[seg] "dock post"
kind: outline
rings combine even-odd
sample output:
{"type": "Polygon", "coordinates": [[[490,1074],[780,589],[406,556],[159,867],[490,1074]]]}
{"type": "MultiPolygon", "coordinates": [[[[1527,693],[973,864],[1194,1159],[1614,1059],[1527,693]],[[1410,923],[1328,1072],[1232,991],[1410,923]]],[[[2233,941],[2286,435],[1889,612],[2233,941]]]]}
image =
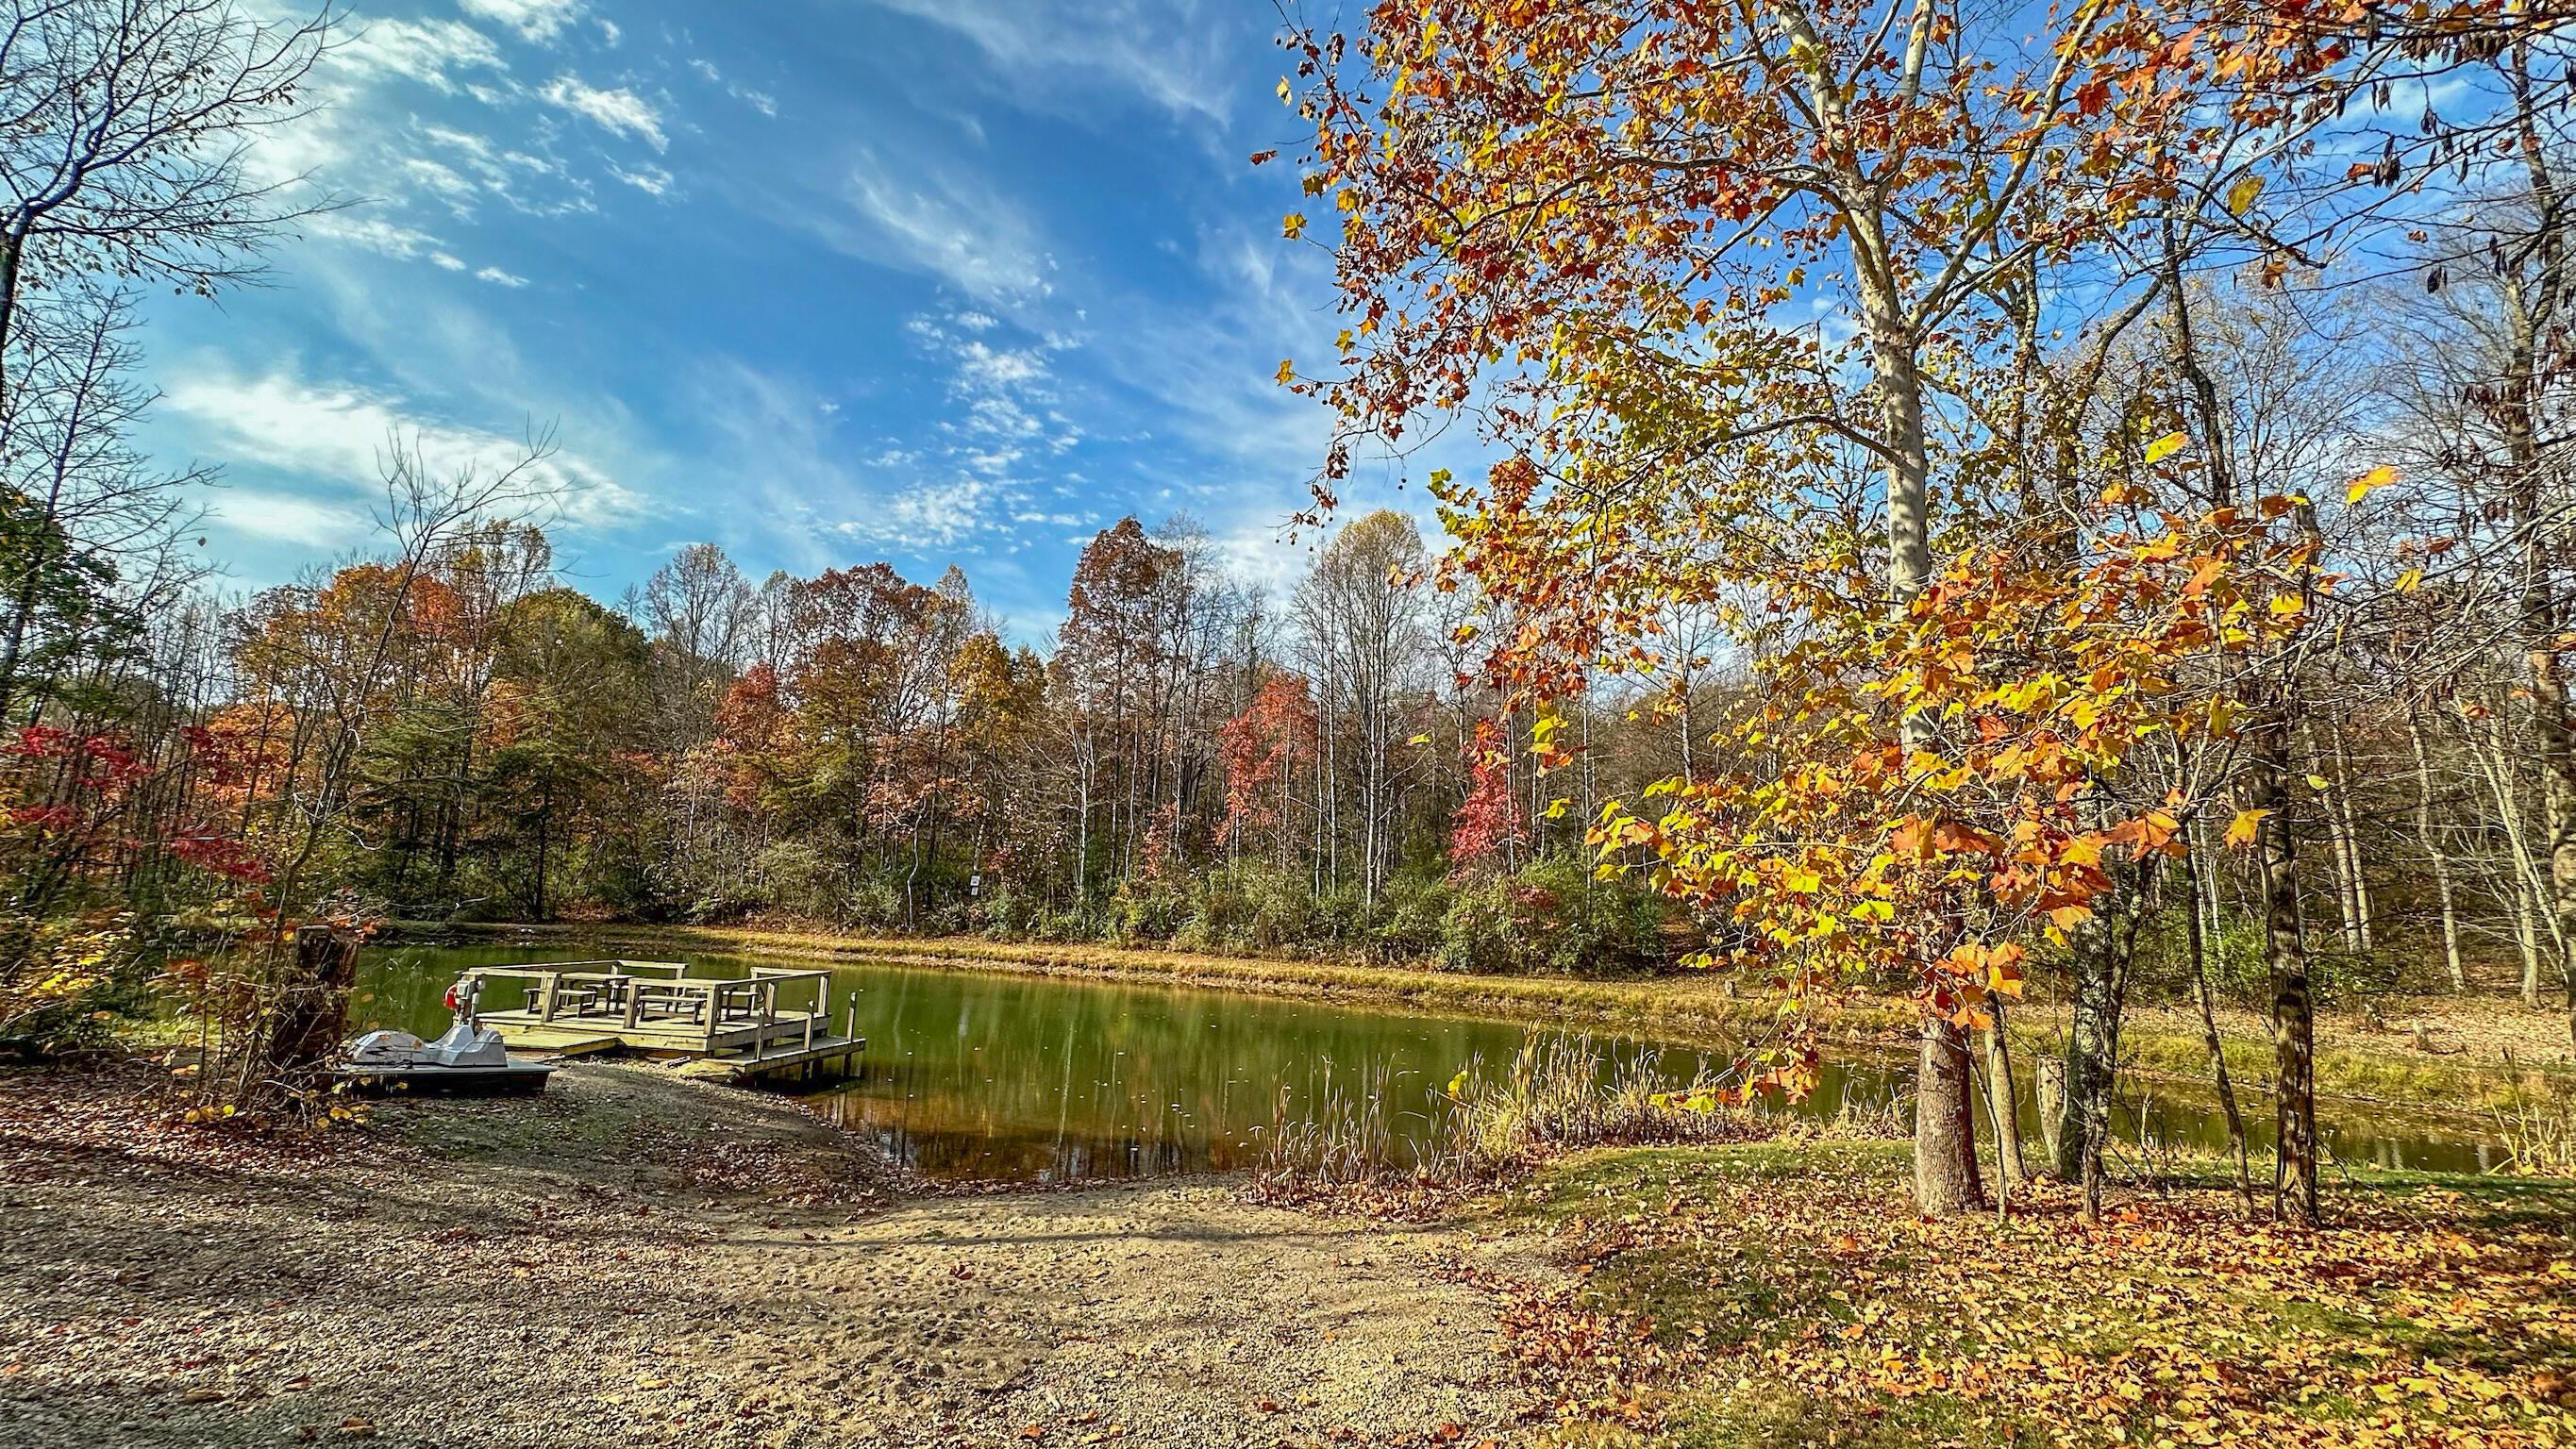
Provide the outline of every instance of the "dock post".
{"type": "Polygon", "coordinates": [[[760,1017],[755,1036],[753,1057],[756,1062],[765,1056],[765,1046],[774,1023],[776,989],[773,982],[764,984],[756,988],[760,1003],[760,1017]]]}

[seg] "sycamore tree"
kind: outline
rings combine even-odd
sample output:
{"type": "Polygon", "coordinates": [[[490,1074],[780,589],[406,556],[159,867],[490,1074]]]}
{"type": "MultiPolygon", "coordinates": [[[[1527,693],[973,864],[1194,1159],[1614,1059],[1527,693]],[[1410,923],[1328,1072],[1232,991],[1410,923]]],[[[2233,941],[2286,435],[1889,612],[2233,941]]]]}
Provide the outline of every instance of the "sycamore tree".
{"type": "MultiPolygon", "coordinates": [[[[1505,650],[1550,662],[1520,674],[1543,694],[1581,689],[1585,668],[1675,600],[1718,598],[1728,576],[1836,580],[1836,604],[1893,627],[1910,617],[1941,568],[1935,520],[1974,512],[1985,437],[1948,394],[2010,330],[2009,290],[2036,270],[2073,275],[2165,193],[2195,144],[2194,77],[2210,59],[2172,42],[2171,18],[2150,4],[2087,3],[2046,14],[1920,3],[1736,6],[1673,0],[1435,0],[1375,7],[1356,54],[1341,37],[1292,36],[1308,85],[1299,103],[1318,128],[1305,184],[1343,213],[1337,256],[1349,327],[1336,374],[1301,381],[1336,404],[1349,433],[1397,440],[1449,413],[1468,413],[1516,457],[1483,489],[1444,486],[1469,568],[1526,621],[1505,650]],[[1526,573],[1532,519],[1566,543],[1557,567],[1526,573]]],[[[1916,1187],[1924,1207],[1943,1212],[1978,1202],[1963,993],[1928,953],[1916,961],[1925,995],[1916,1187]]],[[[1939,717],[1896,700],[1898,773],[1910,776],[1940,757],[1939,717]]]]}
{"type": "MultiPolygon", "coordinates": [[[[2270,174],[2337,110],[2380,22],[2361,11],[2077,0],[2052,9],[1947,2],[1710,4],[1703,0],[1423,0],[1375,5],[1357,37],[1292,29],[1284,95],[1316,127],[1303,184],[1340,217],[1333,243],[1348,322],[1330,369],[1281,368],[1288,385],[1328,399],[1344,429],[1317,491],[1326,507],[1363,440],[1399,447],[1463,418],[1509,456],[1481,486],[1433,476],[1460,550],[1453,557],[1516,622],[1495,641],[1498,679],[1537,699],[1567,698],[1603,669],[1653,669],[1655,619],[1674,607],[1750,597],[1775,649],[1768,724],[1738,743],[1772,773],[1723,809],[1649,820],[1612,808],[1595,837],[1612,852],[1651,849],[1658,880],[1753,927],[1730,939],[1797,946],[1792,999],[1814,970],[1909,973],[1924,1007],[1916,1134],[1917,1197],[1936,1212],[1980,1201],[1966,1033],[2012,985],[2022,933],[2060,945],[2092,923],[2109,852],[2162,852],[2179,815],[2203,803],[2146,799],[2108,785],[2138,740],[2178,725],[2137,680],[2167,680],[2182,660],[2261,644],[2269,599],[2305,597],[2314,553],[2286,542],[2287,498],[2213,511],[2171,475],[2190,461],[2171,423],[2149,413],[2087,438],[2066,428],[2082,408],[2034,406],[2061,340],[2097,335],[2135,320],[2164,278],[2138,263],[2180,211],[2254,250],[2289,250],[2255,206],[2270,174]],[[1966,618],[2010,618],[2024,632],[1965,642],[1944,632],[1966,618]],[[2127,630],[2159,654],[2109,670],[2096,656],[2127,630]]],[[[2476,7],[2433,18],[2473,29],[2476,7]]]]}

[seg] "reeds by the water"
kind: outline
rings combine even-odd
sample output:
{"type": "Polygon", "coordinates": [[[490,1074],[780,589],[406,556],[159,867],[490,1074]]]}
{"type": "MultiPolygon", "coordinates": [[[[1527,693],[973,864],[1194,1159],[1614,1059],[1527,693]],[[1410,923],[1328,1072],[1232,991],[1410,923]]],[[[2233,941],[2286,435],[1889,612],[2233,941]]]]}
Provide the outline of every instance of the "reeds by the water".
{"type": "Polygon", "coordinates": [[[1532,1030],[1510,1060],[1489,1073],[1482,1062],[1471,1062],[1444,1089],[1423,1088],[1423,1103],[1403,1102],[1383,1065],[1328,1079],[1325,1088],[1296,1113],[1284,1091],[1266,1140],[1261,1179],[1270,1186],[1342,1187],[1397,1182],[1466,1185],[1493,1181],[1551,1154],[1590,1146],[1745,1140],[1771,1135],[1783,1119],[1760,1109],[1720,1105],[1721,1076],[1702,1063],[1686,1078],[1668,1070],[1658,1047],[1616,1054],[1590,1037],[1532,1030]],[[1420,1133],[1403,1133],[1395,1126],[1419,1108],[1420,1133]]]}
{"type": "Polygon", "coordinates": [[[2518,1175],[2560,1177],[2576,1176],[2576,1102],[2561,1096],[2537,1093],[2516,1082],[2509,1104],[2493,1109],[2497,1135],[2507,1155],[2501,1171],[2518,1175]]]}

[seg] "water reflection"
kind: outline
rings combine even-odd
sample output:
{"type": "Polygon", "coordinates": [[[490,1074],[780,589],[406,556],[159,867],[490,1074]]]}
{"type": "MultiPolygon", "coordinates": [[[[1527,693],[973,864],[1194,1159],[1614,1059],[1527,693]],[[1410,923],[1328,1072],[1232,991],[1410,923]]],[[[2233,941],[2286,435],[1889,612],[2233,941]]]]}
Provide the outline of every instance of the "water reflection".
{"type": "MultiPolygon", "coordinates": [[[[1040,1182],[1231,1171],[1256,1164],[1273,1121],[1313,1117],[1332,1099],[1362,1099],[1398,1144],[1426,1142],[1438,1134],[1443,1085],[1463,1066],[1505,1064],[1523,1041],[1523,1025],[1315,1001],[1259,997],[1183,988],[868,965],[835,971],[835,1006],[853,992],[868,1049],[856,1074],[815,1094],[816,1105],[924,1175],[938,1179],[1040,1182]]],[[[358,1015],[367,1022],[433,1032],[445,1021],[438,995],[462,968],[566,958],[569,946],[390,949],[370,951],[362,964],[358,1015]]],[[[2325,1145],[2342,1160],[2376,1166],[2475,1171],[2489,1166],[2491,1147],[2469,1135],[2359,1109],[2328,1116],[2325,1145]]],[[[2225,1131],[2214,1101],[2163,1086],[2125,1107],[2119,1132],[2131,1153],[2208,1155],[2224,1148],[2225,1131]]],[[[1817,1094],[1796,1110],[1830,1117],[1846,1102],[1881,1104],[1905,1089],[1905,1063],[1832,1063],[1817,1094]]],[[[1698,1050],[1663,1048],[1656,1068],[1677,1087],[1714,1060],[1698,1050]]],[[[2244,1109],[2258,1152],[2268,1143],[2268,1103],[2249,1097],[2244,1109]]],[[[1603,1042],[1610,1067],[1623,1066],[1654,1045],[1627,1040],[1603,1042]]],[[[692,956],[701,967],[739,975],[748,960],[692,956]]],[[[2037,1152],[2038,1124],[2029,1120],[2024,1133],[2037,1152]]]]}

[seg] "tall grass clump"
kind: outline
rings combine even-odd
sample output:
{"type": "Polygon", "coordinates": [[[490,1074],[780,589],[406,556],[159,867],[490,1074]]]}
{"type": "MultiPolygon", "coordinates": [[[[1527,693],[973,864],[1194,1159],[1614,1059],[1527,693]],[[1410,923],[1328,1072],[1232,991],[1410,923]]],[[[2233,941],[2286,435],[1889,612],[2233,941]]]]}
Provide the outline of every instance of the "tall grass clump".
{"type": "Polygon", "coordinates": [[[2517,1081],[2508,1102],[2492,1109],[2497,1138],[2507,1154],[2500,1171],[2521,1176],[2576,1177],[2576,1098],[2535,1092],[2517,1081]]]}
{"type": "Polygon", "coordinates": [[[1362,1071],[1354,1081],[1331,1077],[1300,1113],[1284,1091],[1266,1140],[1259,1180],[1270,1190],[1406,1184],[1458,1187],[1497,1183],[1553,1155],[1593,1146],[1739,1141],[1772,1135],[1781,1120],[1761,1110],[1722,1105],[1722,1078],[1703,1064],[1686,1079],[1668,1070],[1660,1047],[1618,1054],[1588,1037],[1533,1029],[1510,1059],[1489,1074],[1481,1061],[1471,1061],[1443,1088],[1424,1088],[1420,1104],[1404,1101],[1383,1065],[1362,1071]],[[1417,1135],[1397,1131],[1395,1122],[1418,1104],[1425,1129],[1417,1135]]]}

